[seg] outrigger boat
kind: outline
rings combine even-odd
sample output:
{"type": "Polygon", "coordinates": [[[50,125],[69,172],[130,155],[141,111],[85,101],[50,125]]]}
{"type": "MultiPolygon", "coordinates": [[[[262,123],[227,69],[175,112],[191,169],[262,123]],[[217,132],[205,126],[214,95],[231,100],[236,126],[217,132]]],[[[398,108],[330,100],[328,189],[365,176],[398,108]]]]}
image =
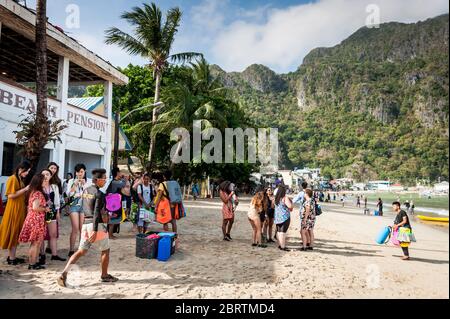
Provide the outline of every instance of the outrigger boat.
{"type": "Polygon", "coordinates": [[[421,220],[426,221],[443,222],[449,222],[449,218],[447,217],[432,217],[428,216],[418,215],[417,217],[421,220]]]}

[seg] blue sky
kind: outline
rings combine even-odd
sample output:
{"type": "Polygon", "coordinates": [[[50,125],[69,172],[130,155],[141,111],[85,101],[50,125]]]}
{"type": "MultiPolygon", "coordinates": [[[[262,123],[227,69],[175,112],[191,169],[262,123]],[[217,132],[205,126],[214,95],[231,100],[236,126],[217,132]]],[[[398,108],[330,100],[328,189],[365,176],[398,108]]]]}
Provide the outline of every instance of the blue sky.
{"type": "MultiPolygon", "coordinates": [[[[447,0],[271,0],[161,0],[155,2],[163,11],[174,6],[180,7],[183,12],[182,24],[174,46],[174,52],[194,51],[204,53],[208,61],[219,65],[227,71],[242,71],[251,64],[258,63],[265,64],[281,74],[296,70],[307,53],[319,46],[333,46],[339,43],[373,18],[383,22],[395,21],[408,23],[415,22],[449,12],[447,0]],[[367,7],[375,3],[376,7],[367,7]]],[[[104,29],[114,26],[131,33],[130,27],[118,17],[121,13],[150,0],[48,0],[48,14],[50,22],[61,27],[70,35],[106,60],[117,66],[125,66],[129,63],[140,64],[146,63],[142,58],[130,56],[117,47],[104,44],[104,29]],[[71,3],[77,5],[80,11],[80,28],[70,28],[65,21],[69,15],[66,10],[71,3]]],[[[35,0],[27,0],[28,6],[34,8],[35,0]]]]}

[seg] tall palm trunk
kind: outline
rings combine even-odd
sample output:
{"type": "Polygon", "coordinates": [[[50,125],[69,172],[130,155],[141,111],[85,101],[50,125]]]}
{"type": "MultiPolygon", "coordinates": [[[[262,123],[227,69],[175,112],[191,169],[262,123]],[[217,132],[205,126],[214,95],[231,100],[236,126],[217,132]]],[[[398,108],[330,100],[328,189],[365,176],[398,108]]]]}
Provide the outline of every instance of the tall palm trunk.
{"type": "MultiPolygon", "coordinates": [[[[155,148],[155,144],[156,135],[153,139],[151,135],[150,138],[150,145],[148,159],[148,166],[147,170],[151,170],[152,169],[154,157],[153,156],[155,148]]],[[[161,74],[160,72],[155,72],[156,74],[156,79],[155,92],[154,103],[158,103],[160,99],[161,74]]],[[[157,108],[154,108],[153,110],[152,123],[152,127],[156,124],[157,120],[157,108]]]]}
{"type": "Polygon", "coordinates": [[[47,118],[47,48],[46,29],[47,25],[46,8],[46,0],[38,0],[36,4],[36,33],[35,37],[36,47],[36,95],[37,101],[36,112],[35,131],[37,134],[33,137],[34,141],[31,146],[31,147],[26,150],[26,156],[32,163],[35,169],[40,159],[40,155],[45,145],[42,141],[47,141],[50,131],[50,127],[47,118]]]}

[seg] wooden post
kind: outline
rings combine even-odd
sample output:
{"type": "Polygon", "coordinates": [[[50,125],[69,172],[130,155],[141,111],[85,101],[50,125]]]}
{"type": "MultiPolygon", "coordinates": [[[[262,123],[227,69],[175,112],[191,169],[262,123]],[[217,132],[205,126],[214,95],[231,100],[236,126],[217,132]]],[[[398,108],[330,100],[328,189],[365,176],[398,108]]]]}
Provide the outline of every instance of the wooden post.
{"type": "Polygon", "coordinates": [[[104,164],[103,162],[104,167],[107,171],[108,176],[111,170],[111,165],[112,143],[112,135],[113,117],[112,106],[113,86],[111,81],[105,81],[104,86],[104,99],[105,109],[106,115],[108,119],[108,128],[106,134],[106,148],[104,156],[104,164]]]}
{"type": "MultiPolygon", "coordinates": [[[[59,60],[58,70],[57,91],[57,99],[61,101],[61,107],[59,115],[59,118],[65,120],[66,118],[66,112],[68,95],[69,83],[70,62],[68,58],[64,57],[60,57],[59,60]]],[[[61,143],[57,143],[53,151],[53,161],[57,163],[60,167],[59,176],[63,180],[65,175],[64,169],[65,167],[65,157],[66,135],[64,131],[60,136],[61,140],[61,143]]]]}

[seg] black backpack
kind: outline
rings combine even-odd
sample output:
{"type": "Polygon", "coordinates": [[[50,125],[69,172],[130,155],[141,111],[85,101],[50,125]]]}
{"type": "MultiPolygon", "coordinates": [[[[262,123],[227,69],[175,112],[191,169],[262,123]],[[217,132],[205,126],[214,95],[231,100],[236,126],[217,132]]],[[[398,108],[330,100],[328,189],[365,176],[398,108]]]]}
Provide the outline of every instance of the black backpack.
{"type": "Polygon", "coordinates": [[[140,201],[137,190],[136,190],[132,187],[131,186],[131,191],[130,191],[132,199],[133,202],[135,203],[139,203],[140,201]]]}

